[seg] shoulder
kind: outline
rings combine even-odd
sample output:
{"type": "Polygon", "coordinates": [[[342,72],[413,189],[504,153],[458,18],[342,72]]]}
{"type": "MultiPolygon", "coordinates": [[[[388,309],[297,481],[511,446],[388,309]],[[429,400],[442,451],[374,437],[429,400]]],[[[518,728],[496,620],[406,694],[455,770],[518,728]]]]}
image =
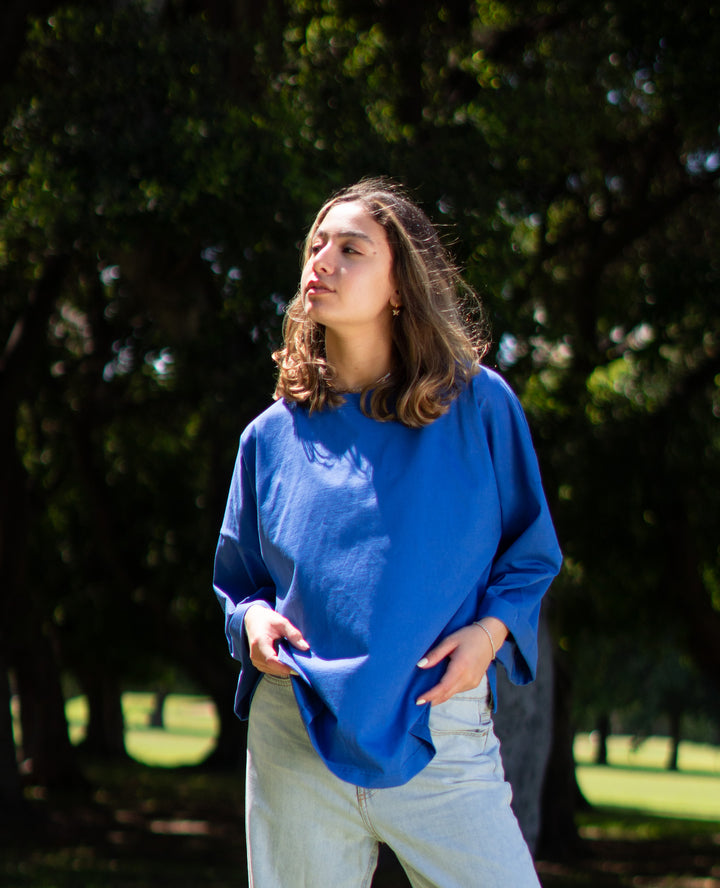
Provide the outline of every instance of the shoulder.
{"type": "Polygon", "coordinates": [[[503,408],[522,411],[519,399],[510,385],[498,372],[482,365],[472,378],[468,386],[468,390],[475,402],[480,406],[485,406],[491,408],[503,408]]]}
{"type": "Polygon", "coordinates": [[[503,400],[507,399],[516,400],[517,397],[508,382],[503,378],[499,372],[483,365],[481,365],[478,371],[472,378],[470,384],[475,394],[483,397],[503,400]]]}
{"type": "Polygon", "coordinates": [[[519,398],[507,381],[495,370],[482,366],[479,371],[470,381],[466,394],[470,409],[474,410],[484,428],[494,430],[493,434],[502,436],[509,435],[513,436],[522,429],[522,434],[529,430],[526,416],[519,398]]]}
{"type": "Polygon", "coordinates": [[[272,403],[249,423],[242,432],[241,440],[257,440],[269,435],[273,435],[292,423],[292,416],[295,406],[280,398],[272,403]]]}
{"type": "Polygon", "coordinates": [[[249,423],[242,432],[240,439],[240,451],[246,458],[270,443],[279,442],[289,433],[293,433],[294,426],[293,415],[296,406],[288,403],[283,399],[275,401],[249,423]]]}

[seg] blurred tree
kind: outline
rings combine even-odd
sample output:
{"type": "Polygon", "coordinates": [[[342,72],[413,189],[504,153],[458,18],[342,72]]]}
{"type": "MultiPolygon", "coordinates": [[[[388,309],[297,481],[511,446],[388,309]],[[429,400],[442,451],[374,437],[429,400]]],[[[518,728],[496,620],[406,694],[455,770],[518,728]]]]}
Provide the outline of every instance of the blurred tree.
{"type": "Polygon", "coordinates": [[[608,764],[607,753],[603,741],[609,737],[613,727],[616,732],[633,735],[637,743],[658,732],[671,740],[667,764],[668,770],[678,770],[680,742],[684,739],[713,740],[709,726],[715,725],[715,737],[720,726],[720,708],[716,687],[697,667],[686,653],[658,643],[653,650],[649,644],[639,648],[628,635],[622,648],[617,641],[605,645],[605,654],[613,654],[611,662],[603,662],[600,646],[588,647],[576,657],[576,662],[587,678],[576,686],[574,707],[577,720],[590,730],[595,726],[598,740],[596,763],[608,764]],[[703,725],[703,734],[698,734],[692,723],[703,725]]]}
{"type": "MultiPolygon", "coordinates": [[[[388,173],[406,181],[457,241],[458,258],[487,303],[495,331],[495,359],[521,393],[532,423],[566,558],[565,572],[553,588],[551,618],[559,649],[558,683],[589,681],[583,653],[597,651],[595,676],[612,681],[611,663],[629,661],[628,648],[682,650],[716,683],[720,674],[720,564],[713,516],[718,514],[719,316],[718,116],[719,12],[694,0],[678,4],[509,1],[368,3],[357,0],[211,0],[147,1],[114,13],[76,5],[33,28],[23,64],[6,90],[0,242],[0,330],[10,338],[0,370],[3,443],[0,570],[11,663],[25,650],[39,651],[56,672],[55,650],[89,687],[101,655],[107,682],[98,699],[116,698],[120,680],[149,668],[149,651],[175,659],[216,697],[223,722],[219,757],[227,762],[239,751],[228,701],[233,671],[223,667],[216,612],[206,603],[209,565],[240,427],[269,399],[271,367],[266,355],[296,281],[296,243],[312,212],[331,189],[365,174],[388,173]]],[[[572,779],[570,706],[562,696],[552,761],[555,843],[567,841],[576,789],[572,779]]],[[[118,709],[93,706],[109,750],[118,709]]]]}
{"type": "Polygon", "coordinates": [[[26,807],[16,763],[12,716],[10,704],[11,694],[7,669],[4,662],[0,661],[0,680],[3,686],[0,690],[0,700],[2,704],[0,711],[0,823],[5,829],[16,820],[26,807]]]}
{"type": "MultiPolygon", "coordinates": [[[[267,342],[292,291],[294,272],[277,274],[277,268],[295,268],[295,241],[304,221],[293,205],[302,177],[259,113],[231,106],[222,88],[224,44],[200,22],[170,26],[136,6],[113,14],[58,13],[33,31],[20,73],[21,93],[6,131],[1,234],[7,293],[3,314],[9,325],[18,312],[34,310],[21,287],[45,268],[42,309],[33,328],[24,324],[28,353],[17,369],[6,429],[8,450],[23,471],[9,473],[18,490],[8,500],[7,540],[16,533],[18,546],[6,547],[8,578],[2,593],[8,607],[25,597],[26,621],[12,620],[11,662],[18,670],[26,744],[51,732],[29,717],[42,687],[59,672],[56,664],[38,669],[38,645],[29,643],[31,627],[41,627],[59,643],[63,665],[73,670],[88,694],[91,715],[87,744],[97,754],[122,752],[121,682],[145,670],[158,651],[179,661],[216,699],[223,718],[217,759],[241,756],[240,728],[229,709],[233,680],[217,641],[217,614],[208,605],[209,570],[239,429],[270,399],[267,342]],[[22,496],[34,510],[25,529],[13,517],[22,496]],[[13,558],[26,566],[11,577],[13,558]]],[[[50,763],[34,755],[34,777],[43,780],[50,763]]],[[[56,730],[67,733],[59,715],[56,730]]]]}

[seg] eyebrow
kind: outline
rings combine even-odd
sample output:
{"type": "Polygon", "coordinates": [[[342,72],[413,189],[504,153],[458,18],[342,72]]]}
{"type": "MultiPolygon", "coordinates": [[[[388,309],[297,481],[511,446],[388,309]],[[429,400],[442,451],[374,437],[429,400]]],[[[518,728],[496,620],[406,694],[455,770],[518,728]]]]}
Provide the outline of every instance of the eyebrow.
{"type": "MultiPolygon", "coordinates": [[[[334,233],[334,236],[340,238],[345,238],[360,239],[369,242],[370,244],[374,244],[373,238],[364,232],[357,230],[342,230],[334,233]]],[[[315,233],[315,237],[327,238],[332,234],[323,229],[318,229],[315,233]]]]}

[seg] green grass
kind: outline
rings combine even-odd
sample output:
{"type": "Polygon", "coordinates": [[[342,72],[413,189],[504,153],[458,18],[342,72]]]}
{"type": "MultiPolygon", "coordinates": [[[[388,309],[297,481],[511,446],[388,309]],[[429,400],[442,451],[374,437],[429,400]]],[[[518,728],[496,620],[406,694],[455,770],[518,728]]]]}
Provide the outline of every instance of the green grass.
{"type": "MultiPolygon", "coordinates": [[[[669,772],[664,769],[670,753],[670,742],[667,738],[652,737],[638,744],[626,736],[612,736],[608,743],[608,766],[593,765],[594,739],[592,734],[579,734],[575,741],[578,783],[589,802],[598,807],[642,812],[669,817],[689,818],[699,821],[720,821],[720,747],[686,742],[679,747],[679,772],[669,772]]],[[[200,696],[173,694],[166,699],[164,710],[165,728],[161,730],[147,726],[155,697],[149,693],[126,693],[123,697],[123,709],[127,728],[125,738],[127,753],[144,765],[169,768],[200,763],[213,748],[218,729],[217,715],[210,699],[200,696]]],[[[76,697],[68,701],[67,711],[72,741],[78,743],[84,735],[87,713],[85,698],[76,697]]]]}
{"type": "MultiPolygon", "coordinates": [[[[609,767],[592,765],[594,750],[593,735],[579,733],[575,742],[578,782],[585,796],[593,805],[705,821],[720,820],[720,747],[685,742],[680,745],[678,772],[669,772],[664,768],[670,753],[670,740],[653,736],[637,745],[627,736],[612,736],[608,744],[609,767]]],[[[166,699],[164,710],[165,729],[161,730],[147,726],[155,697],[149,693],[126,693],[123,698],[123,709],[127,728],[125,740],[128,753],[142,764],[169,768],[196,764],[204,759],[213,748],[218,728],[218,719],[212,702],[207,697],[173,694],[166,699]]],[[[67,710],[72,740],[77,743],[84,735],[88,707],[83,697],[68,700],[67,710]]]]}
{"type": "MultiPolygon", "coordinates": [[[[621,735],[612,735],[608,741],[608,760],[610,765],[636,768],[665,769],[672,746],[668,737],[650,737],[640,742],[635,742],[633,737],[621,735]]],[[[678,760],[679,768],[682,772],[693,772],[720,775],[720,746],[684,742],[680,744],[678,760]]],[[[578,734],[575,739],[574,750],[577,763],[587,764],[593,761],[596,747],[594,734],[578,734]]]]}
{"type": "Polygon", "coordinates": [[[720,820],[720,777],[713,778],[677,773],[668,773],[579,766],[577,770],[577,779],[583,794],[594,805],[618,807],[663,815],[715,821],[720,820]]]}
{"type": "MultiPolygon", "coordinates": [[[[218,728],[216,713],[208,697],[172,695],[165,701],[165,730],[148,728],[154,697],[150,694],[128,693],[123,697],[127,749],[137,761],[107,765],[89,762],[85,765],[93,797],[89,802],[75,795],[49,798],[51,815],[40,832],[23,829],[0,852],[0,884],[12,888],[149,888],[170,883],[177,888],[242,888],[246,885],[243,831],[242,777],[240,773],[220,774],[198,770],[175,771],[174,767],[201,761],[213,745],[218,728]]],[[[577,814],[578,829],[587,843],[583,858],[538,862],[544,888],[679,888],[720,887],[720,749],[685,742],[680,749],[680,773],[663,771],[669,748],[664,738],[652,738],[634,749],[629,737],[611,737],[609,749],[610,766],[592,766],[593,745],[590,735],[578,735],[575,746],[580,786],[596,808],[577,814]]],[[[70,699],[66,708],[75,743],[84,737],[87,709],[83,698],[70,699]]]]}
{"type": "MultiPolygon", "coordinates": [[[[163,712],[165,729],[149,728],[149,720],[153,707],[154,695],[150,693],[125,693],[123,697],[123,713],[126,726],[125,743],[128,754],[143,764],[160,767],[173,767],[198,764],[212,751],[218,731],[218,719],[213,703],[207,697],[173,694],[166,699],[163,712]]],[[[87,719],[87,704],[84,697],[76,697],[69,700],[66,707],[71,740],[76,744],[84,738],[87,719]]]]}
{"type": "Polygon", "coordinates": [[[708,745],[685,743],[681,744],[679,755],[679,772],[664,770],[670,751],[670,742],[665,738],[649,738],[636,747],[630,737],[611,737],[608,746],[608,766],[590,765],[594,749],[591,736],[579,735],[575,742],[575,756],[578,763],[577,778],[582,792],[593,805],[641,811],[661,815],[712,821],[720,821],[720,748],[708,745]]]}

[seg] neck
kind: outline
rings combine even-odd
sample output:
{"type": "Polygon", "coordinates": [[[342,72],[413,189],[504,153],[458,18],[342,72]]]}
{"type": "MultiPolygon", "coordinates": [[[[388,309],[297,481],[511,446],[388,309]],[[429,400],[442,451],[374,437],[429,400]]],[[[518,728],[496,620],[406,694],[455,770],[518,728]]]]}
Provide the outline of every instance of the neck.
{"type": "Polygon", "coordinates": [[[364,387],[377,382],[390,372],[392,364],[392,342],[390,338],[379,337],[369,342],[365,339],[341,338],[326,328],[326,352],[327,358],[335,373],[335,386],[338,391],[359,391],[364,387]]]}

